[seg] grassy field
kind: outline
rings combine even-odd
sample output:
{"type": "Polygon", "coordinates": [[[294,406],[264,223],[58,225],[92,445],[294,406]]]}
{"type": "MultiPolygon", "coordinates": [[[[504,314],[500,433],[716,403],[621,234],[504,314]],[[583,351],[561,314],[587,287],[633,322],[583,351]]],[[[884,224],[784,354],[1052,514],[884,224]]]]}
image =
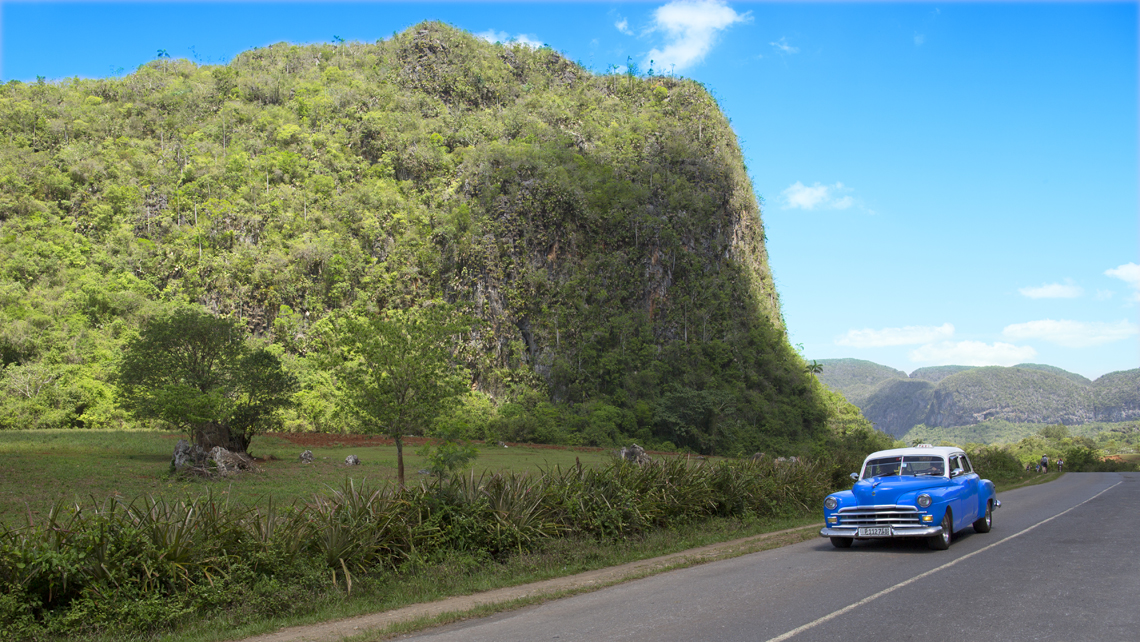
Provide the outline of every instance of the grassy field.
{"type": "MultiPolygon", "coordinates": [[[[390,441],[359,436],[269,434],[255,437],[249,449],[262,471],[236,478],[207,481],[173,476],[168,472],[172,451],[181,435],[167,432],[129,431],[28,430],[0,432],[0,524],[25,523],[29,509],[33,518],[43,513],[51,503],[61,499],[85,504],[112,496],[126,500],[149,495],[176,498],[198,495],[208,491],[242,503],[263,502],[269,498],[287,504],[342,485],[346,479],[375,481],[396,480],[396,450],[390,441]],[[299,464],[299,454],[308,448],[314,452],[313,464],[299,464]],[[361,459],[360,466],[346,466],[343,460],[352,453],[361,459]]],[[[482,447],[473,467],[477,474],[485,470],[537,470],[553,466],[596,465],[609,460],[611,452],[593,448],[573,449],[515,445],[482,447]]],[[[420,473],[422,458],[415,454],[419,445],[404,445],[407,484],[417,484],[428,477],[420,473]]]]}

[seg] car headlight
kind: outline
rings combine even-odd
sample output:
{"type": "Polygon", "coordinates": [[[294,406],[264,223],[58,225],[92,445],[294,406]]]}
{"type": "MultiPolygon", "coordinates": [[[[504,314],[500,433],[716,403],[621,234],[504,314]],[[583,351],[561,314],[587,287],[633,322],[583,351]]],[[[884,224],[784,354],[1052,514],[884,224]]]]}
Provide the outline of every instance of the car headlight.
{"type": "Polygon", "coordinates": [[[924,508],[928,508],[932,503],[932,499],[930,495],[926,494],[920,494],[917,498],[916,502],[919,507],[924,508]]]}
{"type": "Polygon", "coordinates": [[[830,496],[825,499],[824,504],[825,508],[829,510],[833,510],[837,508],[838,502],[836,498],[830,496]]]}

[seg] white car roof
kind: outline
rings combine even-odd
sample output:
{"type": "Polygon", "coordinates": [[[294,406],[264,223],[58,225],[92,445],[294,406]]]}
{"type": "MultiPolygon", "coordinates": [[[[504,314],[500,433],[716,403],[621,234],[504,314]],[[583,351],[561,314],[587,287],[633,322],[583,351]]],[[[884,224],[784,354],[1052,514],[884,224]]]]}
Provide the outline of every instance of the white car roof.
{"type": "Polygon", "coordinates": [[[885,457],[910,456],[941,456],[945,458],[952,454],[965,452],[961,449],[956,447],[932,446],[924,446],[922,447],[912,447],[892,449],[875,452],[868,456],[865,461],[885,457]]]}

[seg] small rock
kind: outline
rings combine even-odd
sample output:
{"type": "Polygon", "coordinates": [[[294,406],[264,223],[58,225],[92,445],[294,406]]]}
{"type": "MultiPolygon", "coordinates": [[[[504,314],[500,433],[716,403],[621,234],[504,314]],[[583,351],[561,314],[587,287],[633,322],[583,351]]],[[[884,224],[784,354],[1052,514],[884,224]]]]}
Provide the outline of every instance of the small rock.
{"type": "Polygon", "coordinates": [[[304,450],[300,455],[300,462],[304,464],[309,464],[313,462],[314,456],[311,450],[304,450]]]}
{"type": "Polygon", "coordinates": [[[359,459],[355,454],[351,454],[345,458],[345,464],[353,466],[361,464],[359,459]]]}

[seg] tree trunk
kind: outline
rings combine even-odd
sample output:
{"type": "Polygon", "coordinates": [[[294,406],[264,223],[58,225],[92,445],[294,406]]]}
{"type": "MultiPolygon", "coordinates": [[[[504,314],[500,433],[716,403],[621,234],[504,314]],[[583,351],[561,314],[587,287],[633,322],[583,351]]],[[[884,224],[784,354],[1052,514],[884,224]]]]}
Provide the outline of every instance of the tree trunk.
{"type": "Polygon", "coordinates": [[[405,486],[405,473],[402,446],[402,435],[395,435],[394,440],[397,451],[398,484],[399,489],[403,490],[405,486]]]}
{"type": "Polygon", "coordinates": [[[208,452],[217,445],[231,452],[238,453],[246,453],[248,446],[248,440],[241,434],[233,434],[227,425],[216,422],[204,422],[194,426],[191,437],[193,442],[208,452]]]}

